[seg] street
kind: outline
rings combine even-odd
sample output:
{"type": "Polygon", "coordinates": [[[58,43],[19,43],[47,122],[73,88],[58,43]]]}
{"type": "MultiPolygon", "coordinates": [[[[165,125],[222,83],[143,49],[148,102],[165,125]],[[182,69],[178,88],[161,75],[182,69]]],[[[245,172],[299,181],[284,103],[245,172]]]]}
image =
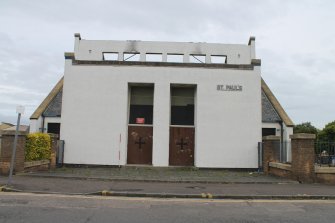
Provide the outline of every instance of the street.
{"type": "Polygon", "coordinates": [[[335,200],[312,200],[291,201],[287,200],[283,201],[277,200],[233,200],[167,199],[138,198],[103,197],[97,196],[83,196],[53,195],[21,193],[5,193],[0,193],[0,222],[113,222],[158,222],[162,223],[167,222],[334,222],[335,200]]]}

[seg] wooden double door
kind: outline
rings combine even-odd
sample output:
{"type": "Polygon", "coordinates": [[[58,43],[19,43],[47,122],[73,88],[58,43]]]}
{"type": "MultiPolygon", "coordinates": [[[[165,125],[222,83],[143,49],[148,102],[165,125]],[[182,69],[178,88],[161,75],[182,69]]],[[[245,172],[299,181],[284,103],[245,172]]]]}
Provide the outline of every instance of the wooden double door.
{"type": "MultiPolygon", "coordinates": [[[[195,134],[194,127],[172,127],[171,125],[170,129],[169,162],[169,166],[194,166],[194,136],[195,134]]],[[[153,128],[152,126],[133,126],[129,125],[128,128],[128,145],[127,162],[128,164],[151,165],[152,163],[152,150],[153,128]]]]}
{"type": "Polygon", "coordinates": [[[177,127],[171,126],[170,128],[170,132],[169,165],[172,166],[194,166],[194,136],[195,134],[194,127],[177,127]]]}
{"type": "Polygon", "coordinates": [[[153,127],[151,126],[135,126],[129,125],[128,128],[128,142],[127,163],[130,164],[151,165],[152,163],[152,143],[153,127]]]}

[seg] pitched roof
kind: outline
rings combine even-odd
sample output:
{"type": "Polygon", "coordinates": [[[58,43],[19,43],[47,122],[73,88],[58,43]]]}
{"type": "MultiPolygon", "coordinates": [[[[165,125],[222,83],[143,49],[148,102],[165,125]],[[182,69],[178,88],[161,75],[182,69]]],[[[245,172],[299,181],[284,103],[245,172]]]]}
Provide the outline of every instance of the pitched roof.
{"type": "Polygon", "coordinates": [[[62,91],[63,93],[62,87],[57,94],[52,100],[42,114],[43,114],[44,117],[59,117],[61,116],[62,100],[62,91]]]}
{"type": "Polygon", "coordinates": [[[262,77],[261,83],[262,91],[263,91],[278,114],[279,116],[286,126],[290,127],[294,126],[294,124],[285,111],[279,102],[270,89],[263,79],[262,77]]]}
{"type": "Polygon", "coordinates": [[[279,117],[279,116],[276,110],[273,106],[272,104],[262,89],[261,95],[262,99],[262,122],[266,123],[270,123],[279,122],[283,120],[279,117]]]}
{"type": "Polygon", "coordinates": [[[51,91],[49,94],[43,101],[39,106],[34,112],[31,116],[30,119],[38,119],[48,107],[49,105],[52,101],[58,94],[62,89],[63,87],[63,76],[60,80],[51,91]]]}

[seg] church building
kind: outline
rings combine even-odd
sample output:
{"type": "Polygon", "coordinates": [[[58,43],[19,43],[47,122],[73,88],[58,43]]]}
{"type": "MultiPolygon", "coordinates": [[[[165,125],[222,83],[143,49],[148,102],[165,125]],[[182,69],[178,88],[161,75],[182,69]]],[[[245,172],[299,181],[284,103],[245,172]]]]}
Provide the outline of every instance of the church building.
{"type": "Polygon", "coordinates": [[[281,136],[282,141],[289,140],[289,135],[293,133],[293,123],[269,88],[261,77],[261,60],[256,58],[254,37],[250,37],[248,44],[230,44],[179,42],[90,40],[81,39],[80,34],[75,34],[74,53],[65,53],[65,63],[64,76],[32,115],[30,128],[30,132],[47,132],[59,134],[60,140],[64,140],[64,163],[69,164],[114,165],[190,166],[205,168],[258,168],[258,145],[264,135],[276,135],[281,136]]]}

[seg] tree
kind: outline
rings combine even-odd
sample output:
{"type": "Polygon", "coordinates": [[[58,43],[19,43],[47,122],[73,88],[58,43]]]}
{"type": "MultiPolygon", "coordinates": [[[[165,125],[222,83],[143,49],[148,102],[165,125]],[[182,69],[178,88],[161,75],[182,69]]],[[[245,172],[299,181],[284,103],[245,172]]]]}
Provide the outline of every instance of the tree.
{"type": "Polygon", "coordinates": [[[319,136],[319,140],[324,141],[335,141],[335,121],[331,122],[325,125],[325,127],[320,131],[319,136]]]}
{"type": "Polygon", "coordinates": [[[315,127],[309,122],[305,122],[294,126],[293,132],[296,133],[309,133],[318,135],[319,131],[316,127],[315,127]]]}

